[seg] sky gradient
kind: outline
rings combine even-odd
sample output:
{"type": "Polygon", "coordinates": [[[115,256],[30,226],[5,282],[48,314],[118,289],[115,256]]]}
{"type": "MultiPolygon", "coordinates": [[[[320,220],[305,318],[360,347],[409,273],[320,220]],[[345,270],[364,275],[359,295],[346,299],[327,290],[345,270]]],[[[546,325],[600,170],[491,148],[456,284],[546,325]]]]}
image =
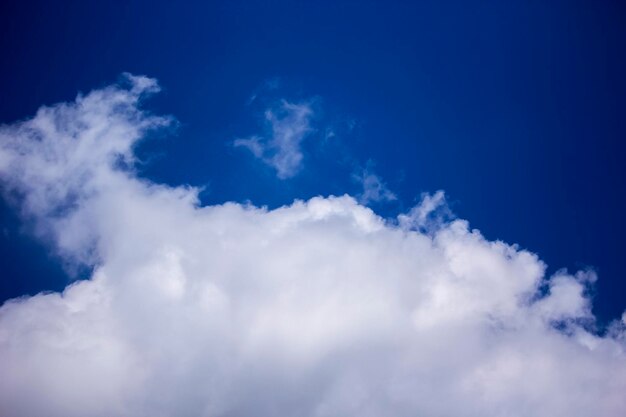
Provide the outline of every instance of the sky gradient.
{"type": "MultiPolygon", "coordinates": [[[[176,135],[157,142],[151,162],[141,168],[146,176],[169,183],[212,184],[203,197],[208,202],[249,199],[257,204],[282,205],[297,197],[355,192],[350,179],[353,162],[363,166],[371,159],[406,209],[421,193],[445,189],[457,213],[488,235],[537,251],[552,269],[595,267],[603,278],[597,286],[595,310],[606,321],[620,314],[625,287],[620,258],[626,231],[624,187],[624,105],[626,61],[622,47],[625,36],[624,12],[619,3],[555,2],[548,5],[531,2],[419,3],[335,2],[291,5],[287,2],[213,2],[205,4],[125,1],[94,5],[69,1],[61,5],[32,2],[3,5],[1,47],[5,60],[0,81],[0,121],[8,122],[31,115],[41,104],[69,100],[77,92],[108,84],[124,71],[157,77],[166,91],[152,102],[152,110],[175,115],[180,122],[176,135]],[[331,156],[290,181],[278,181],[246,163],[224,143],[255,131],[259,118],[245,103],[270,80],[280,80],[282,89],[273,96],[297,101],[319,96],[325,125],[353,123],[354,129],[338,138],[351,161],[338,168],[327,163],[331,156]]],[[[4,252],[17,248],[17,253],[3,258],[7,269],[23,250],[41,252],[17,235],[12,215],[3,207],[2,217],[12,239],[2,241],[4,252]]],[[[34,281],[38,265],[32,265],[33,271],[4,289],[5,298],[37,290],[43,283],[34,281]]],[[[401,210],[389,205],[390,214],[401,210]]]]}
{"type": "Polygon", "coordinates": [[[108,415],[148,415],[159,409],[167,415],[248,415],[254,409],[270,416],[285,411],[310,415],[436,413],[470,415],[593,413],[610,416],[623,413],[624,319],[626,284],[621,254],[626,250],[625,137],[626,10],[617,2],[319,2],[241,1],[184,3],[124,1],[97,4],[69,1],[59,4],[9,1],[0,12],[0,48],[4,57],[0,80],[0,182],[4,197],[0,205],[0,302],[48,291],[53,293],[6,302],[1,310],[0,362],[19,384],[0,384],[0,396],[11,399],[12,416],[57,404],[58,415],[107,415],[87,403],[113,402],[108,415]],[[94,390],[68,384],[49,394],[58,366],[92,382],[105,372],[110,384],[94,390]],[[62,351],[49,352],[48,339],[60,346],[84,346],[77,363],[66,363],[62,351]],[[469,350],[452,363],[435,353],[443,346],[468,343],[469,350]],[[168,336],[194,342],[196,351],[150,332],[160,319],[168,336]],[[221,387],[201,372],[214,373],[243,392],[221,387]],[[165,380],[196,387],[185,394],[172,392],[165,380]],[[262,388],[266,380],[287,391],[277,398],[262,388]],[[457,409],[436,400],[453,396],[468,407],[457,409]],[[18,399],[43,393],[46,398],[34,406],[18,399]],[[179,373],[166,365],[173,358],[184,360],[179,373]],[[101,369],[90,361],[101,356],[111,368],[101,369]],[[128,381],[127,395],[116,389],[116,381],[128,381]],[[144,349],[154,355],[142,364],[137,355],[144,349]],[[54,323],[63,323],[75,332],[59,333],[54,323]],[[274,347],[285,355],[286,363],[269,354],[274,347]],[[186,322],[203,314],[220,320],[186,322]],[[116,306],[130,322],[121,326],[116,306]],[[525,378],[537,384],[537,391],[521,382],[525,378]],[[5,339],[25,349],[12,351],[5,339]],[[253,367],[248,376],[236,364],[253,367]],[[312,334],[299,333],[303,322],[312,334]],[[493,388],[509,383],[509,392],[493,388]],[[198,331],[211,337],[194,339],[198,331]],[[567,403],[578,392],[580,401],[567,403]]]}

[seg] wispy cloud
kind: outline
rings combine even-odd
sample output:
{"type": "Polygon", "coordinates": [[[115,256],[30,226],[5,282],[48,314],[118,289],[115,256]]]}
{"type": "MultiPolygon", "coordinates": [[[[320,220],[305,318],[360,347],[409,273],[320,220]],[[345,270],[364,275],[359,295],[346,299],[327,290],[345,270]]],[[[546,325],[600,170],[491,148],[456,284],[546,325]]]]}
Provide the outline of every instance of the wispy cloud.
{"type": "Polygon", "coordinates": [[[13,125],[0,127],[0,173],[5,191],[9,194],[18,194],[23,197],[22,211],[29,219],[34,220],[38,235],[57,240],[57,248],[65,258],[74,258],[79,262],[91,262],[90,258],[93,254],[93,237],[91,228],[87,225],[92,219],[86,217],[88,210],[80,210],[91,201],[88,197],[101,194],[127,175],[119,170],[112,170],[112,166],[132,166],[135,161],[134,147],[147,131],[167,126],[172,123],[172,118],[145,114],[140,107],[141,101],[147,96],[159,91],[159,86],[155,79],[123,73],[122,83],[124,87],[112,86],[100,90],[96,90],[85,96],[79,95],[74,102],[40,108],[34,118],[13,125]]]}
{"type": "MultiPolygon", "coordinates": [[[[94,267],[92,278],[70,284],[62,293],[45,293],[8,301],[0,309],[0,409],[3,417],[30,416],[317,416],[522,416],[621,417],[626,413],[626,323],[618,321],[602,336],[585,324],[594,321],[588,290],[596,276],[589,272],[545,274],[545,266],[536,255],[499,241],[489,241],[463,220],[443,219],[426,234],[421,229],[445,202],[443,193],[428,195],[397,224],[384,220],[349,196],[315,198],[272,210],[230,202],[199,208],[197,188],[169,186],[138,178],[132,169],[133,147],[147,130],[166,125],[168,120],[140,110],[141,97],[157,88],[154,79],[130,77],[130,86],[99,89],[70,103],[41,108],[33,118],[0,128],[0,181],[4,189],[19,197],[28,221],[36,221],[62,256],[94,267]]],[[[307,111],[286,104],[285,115],[267,117],[279,137],[295,137],[308,128],[307,111]]],[[[271,145],[258,139],[261,152],[271,145]]]]}
{"type": "Polygon", "coordinates": [[[248,99],[246,103],[248,105],[252,105],[258,98],[266,93],[276,90],[280,87],[281,83],[281,79],[278,77],[273,77],[268,79],[267,79],[257,88],[255,90],[248,99]]]}
{"type": "Polygon", "coordinates": [[[398,222],[400,227],[406,230],[419,230],[424,232],[428,232],[436,230],[443,225],[447,224],[453,217],[452,212],[448,205],[444,191],[440,190],[433,194],[425,193],[422,194],[420,203],[413,207],[408,213],[398,215],[398,222]]]}
{"type": "Polygon", "coordinates": [[[358,195],[359,202],[364,205],[374,203],[392,201],[397,199],[396,195],[391,191],[383,180],[373,172],[370,162],[366,167],[353,174],[353,179],[361,185],[362,190],[358,195]]]}
{"type": "Polygon", "coordinates": [[[311,126],[311,119],[314,112],[309,102],[292,103],[282,99],[280,104],[265,111],[265,118],[267,133],[263,136],[254,136],[236,139],[232,144],[236,147],[242,147],[248,149],[254,156],[275,169],[279,179],[286,179],[295,176],[301,168],[303,163],[303,155],[301,147],[302,141],[314,130],[311,126]]]}

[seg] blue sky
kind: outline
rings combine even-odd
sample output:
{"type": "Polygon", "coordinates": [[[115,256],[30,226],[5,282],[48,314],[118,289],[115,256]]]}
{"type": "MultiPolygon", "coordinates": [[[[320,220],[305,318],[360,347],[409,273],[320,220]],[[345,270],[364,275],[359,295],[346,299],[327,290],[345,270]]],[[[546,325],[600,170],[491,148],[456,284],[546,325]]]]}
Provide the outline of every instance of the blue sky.
{"type": "Polygon", "coordinates": [[[626,409],[626,285],[622,260],[626,245],[625,149],[626,119],[626,9],[618,2],[448,1],[232,1],[182,2],[130,1],[4,2],[0,10],[0,191],[0,414],[63,416],[339,416],[623,416],[626,409]]]}
{"type": "MultiPolygon", "coordinates": [[[[80,2],[23,2],[3,5],[0,47],[5,58],[0,79],[0,120],[5,123],[31,115],[41,105],[72,99],[75,93],[111,83],[124,71],[156,77],[165,90],[150,102],[151,111],[175,115],[179,123],[174,132],[140,146],[147,163],[139,168],[146,177],[171,184],[207,185],[202,199],[207,203],[235,200],[273,207],[311,196],[358,192],[353,173],[371,162],[374,171],[397,196],[397,200],[373,208],[389,217],[413,206],[422,192],[445,190],[455,212],[490,238],[516,243],[539,254],[551,270],[593,267],[601,277],[596,286],[594,309],[604,322],[621,314],[626,287],[621,261],[626,231],[624,185],[624,105],[626,61],[623,51],[625,12],[618,2],[472,2],[238,2],[184,3],[125,1],[95,4],[80,2]],[[282,99],[294,101],[316,100],[315,132],[305,143],[304,167],[296,177],[278,180],[269,169],[228,144],[236,138],[257,133],[262,125],[263,104],[248,102],[255,93],[266,104],[282,99]],[[328,128],[338,132],[331,142],[322,140],[328,128]]],[[[1,299],[65,286],[64,272],[39,243],[33,242],[12,210],[2,205],[2,270],[20,272],[7,274],[0,287],[1,299]],[[40,279],[42,271],[52,271],[53,278],[40,279]]]]}

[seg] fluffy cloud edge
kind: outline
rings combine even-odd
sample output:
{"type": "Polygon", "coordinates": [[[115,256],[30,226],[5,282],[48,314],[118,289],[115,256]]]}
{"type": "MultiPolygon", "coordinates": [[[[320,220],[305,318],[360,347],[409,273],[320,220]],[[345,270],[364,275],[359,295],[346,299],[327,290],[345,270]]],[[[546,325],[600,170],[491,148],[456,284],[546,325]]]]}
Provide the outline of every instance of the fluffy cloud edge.
{"type": "Polygon", "coordinates": [[[132,170],[134,146],[148,130],[166,126],[172,118],[155,116],[139,109],[143,97],[159,90],[155,79],[126,75],[127,84],[94,91],[72,102],[41,108],[34,118],[0,128],[0,177],[4,187],[21,201],[23,213],[66,259],[95,266],[92,278],[72,284],[62,292],[10,300],[0,307],[0,402],[5,415],[95,416],[114,415],[273,415],[296,414],[316,416],[445,414],[462,416],[489,415],[622,415],[626,407],[626,324],[616,320],[604,336],[593,332],[591,304],[585,290],[596,277],[589,271],[545,277],[545,266],[535,254],[501,242],[487,240],[464,220],[449,218],[444,192],[423,195],[421,203],[393,221],[383,219],[351,197],[317,197],[272,210],[230,203],[201,207],[194,187],[171,187],[139,179],[132,170]]]}

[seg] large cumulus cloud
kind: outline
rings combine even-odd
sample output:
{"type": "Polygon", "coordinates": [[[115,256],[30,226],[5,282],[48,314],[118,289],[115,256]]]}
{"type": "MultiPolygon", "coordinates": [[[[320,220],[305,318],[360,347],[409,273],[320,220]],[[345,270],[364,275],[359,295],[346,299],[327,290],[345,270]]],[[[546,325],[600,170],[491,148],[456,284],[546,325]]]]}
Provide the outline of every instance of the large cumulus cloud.
{"type": "Polygon", "coordinates": [[[169,119],[148,114],[140,108],[142,97],[159,89],[154,79],[127,75],[126,85],[112,86],[77,98],[75,102],[41,108],[32,119],[2,127],[0,134],[0,176],[5,194],[20,204],[23,215],[66,262],[93,266],[93,277],[73,283],[63,291],[10,300],[0,308],[0,409],[2,416],[416,416],[622,416],[626,411],[626,364],[624,323],[616,321],[604,337],[589,331],[593,318],[586,288],[596,278],[591,271],[545,277],[545,265],[534,254],[500,242],[489,241],[462,220],[449,220],[433,211],[445,201],[442,193],[424,197],[423,203],[396,221],[384,220],[349,196],[317,198],[272,210],[232,203],[201,207],[198,202],[198,190],[192,187],[171,187],[140,179],[133,173],[133,147],[148,131],[168,124],[169,119]]]}

